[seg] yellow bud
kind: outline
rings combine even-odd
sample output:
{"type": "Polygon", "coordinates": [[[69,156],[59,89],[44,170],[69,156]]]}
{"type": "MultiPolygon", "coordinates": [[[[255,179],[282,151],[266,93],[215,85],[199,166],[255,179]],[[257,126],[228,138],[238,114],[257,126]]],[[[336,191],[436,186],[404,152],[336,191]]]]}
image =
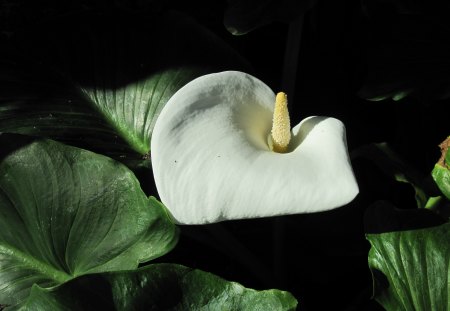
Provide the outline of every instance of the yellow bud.
{"type": "Polygon", "coordinates": [[[286,152],[291,138],[291,134],[290,121],[289,114],[287,106],[287,95],[283,92],[279,92],[276,96],[271,134],[269,136],[269,145],[271,149],[275,152],[282,153],[286,152]]]}

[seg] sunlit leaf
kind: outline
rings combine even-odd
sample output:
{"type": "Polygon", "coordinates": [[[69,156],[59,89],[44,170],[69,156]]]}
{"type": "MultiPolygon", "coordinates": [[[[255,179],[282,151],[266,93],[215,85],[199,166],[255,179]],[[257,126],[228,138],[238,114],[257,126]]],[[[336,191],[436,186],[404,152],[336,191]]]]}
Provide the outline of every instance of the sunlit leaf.
{"type": "Polygon", "coordinates": [[[2,51],[0,66],[0,131],[42,136],[55,139],[111,156],[124,162],[131,161],[139,162],[148,156],[153,125],[165,103],[180,87],[199,75],[224,69],[242,69],[246,66],[241,58],[225,43],[193,20],[181,14],[168,12],[138,13],[117,10],[107,13],[79,13],[57,18],[17,34],[14,38],[15,47],[10,53],[2,51]]]}

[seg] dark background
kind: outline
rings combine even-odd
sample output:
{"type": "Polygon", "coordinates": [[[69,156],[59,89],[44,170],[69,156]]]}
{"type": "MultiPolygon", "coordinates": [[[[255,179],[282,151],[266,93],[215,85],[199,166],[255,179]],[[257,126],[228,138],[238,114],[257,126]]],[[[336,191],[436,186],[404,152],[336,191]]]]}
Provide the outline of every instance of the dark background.
{"type": "MultiPolygon", "coordinates": [[[[387,1],[378,1],[381,5],[373,5],[376,1],[335,1],[317,1],[313,7],[304,13],[302,30],[298,39],[300,45],[294,101],[290,101],[291,117],[293,125],[309,115],[325,115],[341,119],[346,124],[349,152],[371,143],[387,142],[410,165],[427,176],[440,155],[437,145],[448,135],[446,110],[447,100],[432,89],[421,89],[424,80],[431,84],[434,78],[444,76],[447,60],[434,52],[437,46],[446,47],[446,42],[437,37],[422,45],[404,29],[422,22],[422,38],[433,32],[435,26],[427,22],[427,18],[405,18],[387,1]],[[415,95],[399,101],[387,100],[375,102],[364,99],[364,94],[387,93],[397,86],[396,81],[406,81],[404,85],[421,90],[415,95]],[[404,75],[398,65],[404,57],[417,60],[409,63],[410,72],[404,75]],[[402,54],[404,45],[411,47],[410,54],[402,54]],[[432,67],[424,66],[428,62],[438,63],[432,67]],[[386,49],[392,49],[392,53],[382,54],[386,49]]],[[[228,280],[238,282],[247,287],[258,289],[277,288],[291,292],[299,301],[299,310],[383,310],[372,298],[372,280],[367,261],[370,244],[365,240],[364,215],[368,207],[380,200],[386,200],[403,209],[415,209],[414,191],[410,185],[398,182],[383,172],[375,162],[363,157],[355,157],[352,164],[361,189],[358,196],[350,205],[325,213],[227,222],[204,226],[182,226],[179,244],[172,252],[156,261],[178,263],[214,273],[228,280]]],[[[112,9],[133,11],[176,10],[188,14],[227,43],[249,62],[253,74],[277,91],[282,89],[284,59],[290,22],[298,18],[296,14],[283,21],[278,18],[242,36],[233,36],[223,26],[223,17],[228,5],[226,1],[167,1],[163,3],[139,1],[10,1],[0,0],[1,42],[9,42],[16,32],[53,17],[83,10],[108,11],[112,9]]],[[[146,190],[155,196],[154,187],[146,190]]]]}

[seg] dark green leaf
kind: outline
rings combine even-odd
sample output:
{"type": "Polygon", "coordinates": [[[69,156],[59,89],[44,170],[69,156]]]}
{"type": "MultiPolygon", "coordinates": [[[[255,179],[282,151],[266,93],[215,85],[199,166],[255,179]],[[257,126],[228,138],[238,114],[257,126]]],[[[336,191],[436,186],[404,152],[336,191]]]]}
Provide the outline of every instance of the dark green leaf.
{"type": "Polygon", "coordinates": [[[33,310],[44,303],[50,303],[62,310],[95,310],[95,306],[90,305],[88,301],[94,301],[94,297],[101,300],[104,310],[162,310],[166,311],[203,310],[251,310],[295,310],[298,302],[290,293],[278,290],[269,290],[259,291],[248,289],[237,283],[227,281],[213,274],[179,265],[173,264],[153,264],[137,270],[124,272],[104,273],[100,277],[96,277],[95,282],[89,281],[94,275],[81,277],[52,290],[41,289],[36,287],[22,310],[33,310]],[[104,299],[108,296],[99,297],[95,292],[99,288],[110,288],[104,291],[112,293],[113,306],[104,299]],[[83,285],[91,291],[80,294],[80,287],[83,285]],[[91,295],[91,299],[85,300],[85,295],[91,295]]]}
{"type": "Polygon", "coordinates": [[[210,273],[173,264],[158,264],[136,272],[111,274],[109,278],[112,286],[116,305],[118,310],[135,310],[143,306],[149,307],[153,305],[161,306],[160,309],[179,310],[199,310],[203,309],[216,310],[294,310],[297,304],[295,298],[289,293],[277,290],[257,291],[245,288],[240,284],[226,281],[210,273]],[[167,291],[173,295],[167,296],[167,291]],[[154,293],[153,297],[147,293],[154,293]]]}
{"type": "Polygon", "coordinates": [[[17,305],[5,308],[5,310],[9,311],[20,310],[51,310],[64,311],[83,310],[79,303],[75,300],[69,295],[62,297],[57,297],[50,292],[42,288],[37,285],[33,285],[29,295],[25,302],[21,305],[17,305]]]}
{"type": "Polygon", "coordinates": [[[427,311],[431,310],[446,311],[450,306],[449,284],[450,274],[449,266],[450,250],[450,223],[446,223],[439,226],[423,229],[377,234],[368,234],[367,237],[372,247],[369,253],[369,264],[374,280],[374,298],[389,311],[427,311]]]}
{"type": "Polygon", "coordinates": [[[177,242],[177,229],[170,220],[163,206],[155,199],[146,197],[133,173],[120,163],[104,156],[49,140],[37,140],[13,134],[1,134],[0,139],[0,228],[0,304],[16,304],[27,296],[33,284],[48,288],[84,274],[137,268],[138,264],[160,256],[171,250],[177,242]]]}

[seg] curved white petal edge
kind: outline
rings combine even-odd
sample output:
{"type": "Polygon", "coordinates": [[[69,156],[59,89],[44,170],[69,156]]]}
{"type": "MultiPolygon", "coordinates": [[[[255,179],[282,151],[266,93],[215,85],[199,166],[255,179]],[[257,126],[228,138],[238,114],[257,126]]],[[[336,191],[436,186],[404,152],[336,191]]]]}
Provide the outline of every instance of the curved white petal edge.
{"type": "Polygon", "coordinates": [[[228,71],[202,76],[185,85],[166,104],[156,122],[152,135],[151,154],[154,177],[160,198],[178,224],[203,224],[235,219],[254,218],[324,211],[342,206],[352,201],[359,192],[347,151],[345,128],[341,120],[325,117],[309,117],[293,128],[291,141],[288,153],[275,153],[268,148],[267,139],[271,129],[275,95],[267,85],[249,74],[233,71],[228,71]]]}

